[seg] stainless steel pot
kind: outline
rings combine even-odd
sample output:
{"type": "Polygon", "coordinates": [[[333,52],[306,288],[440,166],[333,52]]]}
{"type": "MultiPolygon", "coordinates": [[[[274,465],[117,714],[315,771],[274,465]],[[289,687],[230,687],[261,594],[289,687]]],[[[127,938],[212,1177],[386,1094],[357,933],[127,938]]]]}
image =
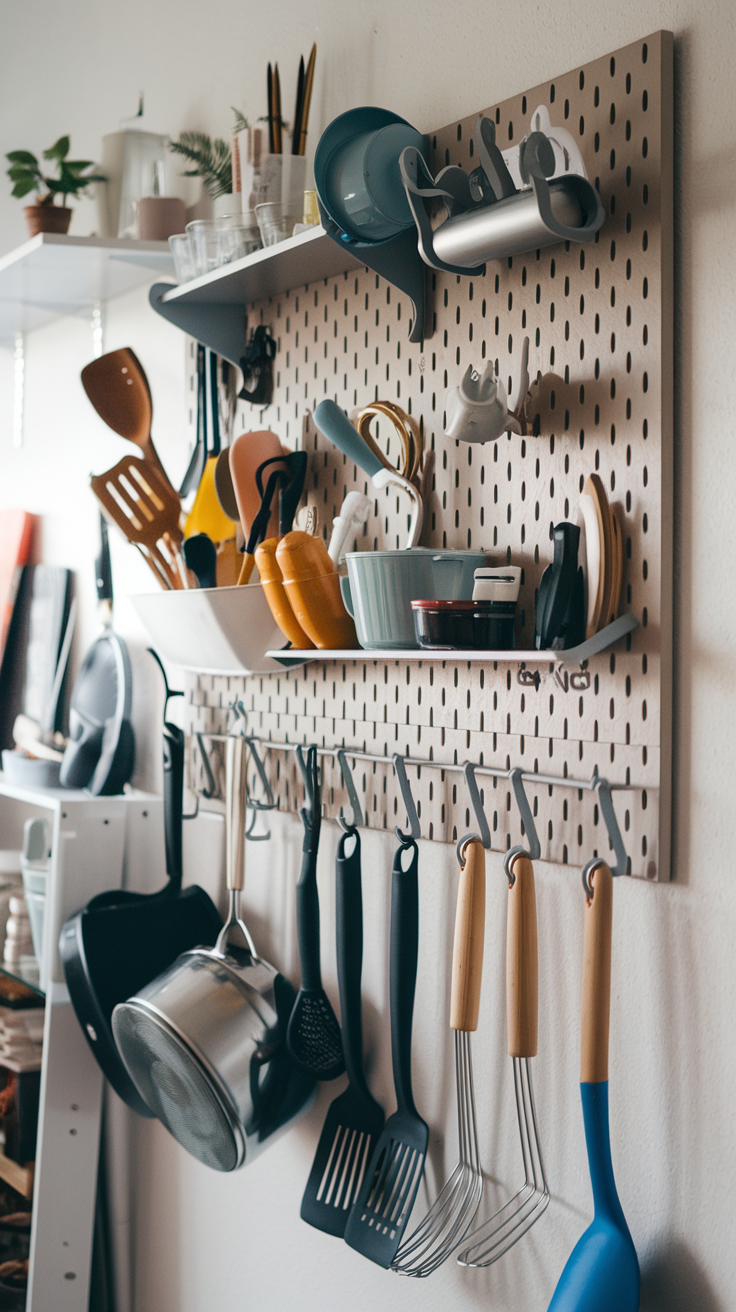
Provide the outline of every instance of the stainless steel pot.
{"type": "Polygon", "coordinates": [[[316,1082],[294,1069],[283,1040],[295,997],[293,985],[271,965],[258,957],[248,930],[239,915],[239,899],[244,880],[245,835],[246,741],[233,735],[227,742],[227,796],[226,800],[227,884],[230,894],[230,913],[214,949],[198,948],[181,955],[169,970],[113,1011],[113,1034],[126,1066],[144,1101],[183,1147],[212,1168],[228,1172],[248,1162],[290,1125],[312,1100],[316,1082]]]}

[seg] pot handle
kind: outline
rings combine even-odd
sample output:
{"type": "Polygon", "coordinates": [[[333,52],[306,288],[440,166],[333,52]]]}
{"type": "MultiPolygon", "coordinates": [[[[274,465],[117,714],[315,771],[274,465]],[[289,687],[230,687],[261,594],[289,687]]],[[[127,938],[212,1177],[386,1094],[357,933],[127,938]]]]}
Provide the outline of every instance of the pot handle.
{"type": "Polygon", "coordinates": [[[227,887],[229,891],[242,890],[244,883],[245,849],[245,809],[247,766],[247,741],[241,736],[228,736],[226,747],[226,867],[227,887]]]}

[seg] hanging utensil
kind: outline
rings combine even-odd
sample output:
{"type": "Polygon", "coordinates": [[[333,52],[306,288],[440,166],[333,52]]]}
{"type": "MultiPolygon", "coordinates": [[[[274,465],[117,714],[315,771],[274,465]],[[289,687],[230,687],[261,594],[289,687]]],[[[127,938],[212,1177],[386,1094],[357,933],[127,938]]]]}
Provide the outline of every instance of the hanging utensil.
{"type": "Polygon", "coordinates": [[[392,1059],[397,1110],[386,1122],[371,1159],[358,1197],[350,1213],[345,1231],[345,1242],[379,1265],[388,1269],[394,1259],[410,1214],[423,1171],[428,1141],[428,1126],[417,1112],[413,1097],[411,1077],[411,1036],[418,953],[418,849],[414,838],[398,846],[394,859],[392,878],[390,951],[390,1002],[392,1059]],[[403,868],[404,854],[411,854],[408,869],[403,868]]]}
{"type": "Polygon", "coordinates": [[[538,1002],[537,918],[533,864],[528,854],[521,849],[513,849],[507,856],[505,864],[509,881],[506,972],[508,1053],[512,1057],[517,1115],[525,1177],[518,1192],[482,1226],[468,1236],[468,1245],[458,1258],[460,1265],[480,1267],[491,1265],[514,1245],[540,1217],[548,1205],[549,1197],[539,1141],[529,1061],[537,1054],[538,1002]]]}
{"type": "Polygon", "coordinates": [[[113,1034],[130,1076],[144,1101],[186,1151],[213,1169],[228,1172],[248,1163],[306,1109],[314,1094],[314,1082],[292,1067],[283,1039],[286,1021],[294,1002],[294,991],[288,980],[256,953],[249,931],[240,917],[240,892],[244,883],[246,762],[247,744],[243,737],[230,735],[227,741],[226,832],[229,915],[213,949],[195,948],[182,954],[172,967],[113,1011],[113,1034]]]}
{"type": "Polygon", "coordinates": [[[608,1108],[608,1058],[610,1007],[613,880],[609,866],[597,858],[587,864],[582,874],[585,889],[581,1045],[581,1093],[586,1142],[594,1205],[594,1219],[573,1250],[559,1280],[548,1312],[637,1312],[640,1300],[640,1274],[637,1256],[616,1190],[610,1148],[608,1108]]]}
{"type": "Polygon", "coordinates": [[[174,491],[156,451],[151,437],[152,419],[152,401],[149,383],[143,367],[131,348],[127,347],[104,354],[91,362],[81,371],[81,380],[88,398],[100,417],[119,435],[139,447],[146,465],[155,467],[156,474],[174,491]]]}
{"type": "Polygon", "coordinates": [[[337,961],[344,1057],[349,1080],[348,1089],[333,1101],[326,1117],[301,1205],[301,1218],[318,1229],[339,1237],[344,1236],[349,1211],[361,1188],[367,1164],[384,1124],[384,1111],[369,1092],[364,1073],[361,1008],[361,982],[363,935],[360,838],[357,829],[343,823],[344,831],[339,840],[336,864],[337,961]],[[353,851],[347,855],[347,846],[353,840],[353,851]]]}
{"type": "Polygon", "coordinates": [[[124,1001],[175,961],[179,954],[202,943],[214,942],[223,922],[205,890],[193,884],[182,891],[182,819],[185,740],[183,730],[166,719],[170,692],[164,675],[166,694],[163,734],[164,771],[163,776],[164,820],[167,884],[157,894],[145,895],[119,889],[100,894],[61,928],[59,952],[72,1005],[95,1059],[121,1099],[141,1116],[154,1115],[132,1081],[113,1039],[111,1020],[114,1006],[124,1001]]]}
{"type": "Polygon", "coordinates": [[[195,443],[190,460],[179,490],[180,496],[185,497],[199,485],[207,458],[207,419],[206,396],[206,352],[203,344],[197,343],[197,415],[195,443]]]}
{"type": "Polygon", "coordinates": [[[463,848],[457,899],[453,956],[450,1025],[454,1032],[459,1158],[457,1165],[421,1224],[401,1243],[391,1268],[405,1276],[427,1277],[442,1264],[467,1234],[480,1204],[483,1180],[478,1145],[470,1034],[477,1029],[483,961],[485,914],[485,854],[482,840],[472,836],[463,848]]]}
{"type": "Polygon", "coordinates": [[[186,579],[180,549],[183,535],[179,526],[180,500],[169,484],[164,484],[151,466],[134,456],[125,456],[118,464],[104,474],[90,477],[90,485],[106,514],[121,530],[127,539],[138,547],[162,586],[174,589],[184,587],[186,579]]]}
{"type": "Polygon", "coordinates": [[[304,830],[303,857],[301,872],[296,888],[297,933],[301,973],[301,986],[288,1024],[287,1045],[293,1061],[298,1068],[320,1080],[336,1079],[345,1069],[340,1027],[328,998],[322,986],[320,956],[320,930],[319,899],[316,875],[321,818],[321,793],[316,749],[313,745],[308,751],[306,763],[300,747],[295,751],[305,784],[306,804],[301,813],[304,830]]]}

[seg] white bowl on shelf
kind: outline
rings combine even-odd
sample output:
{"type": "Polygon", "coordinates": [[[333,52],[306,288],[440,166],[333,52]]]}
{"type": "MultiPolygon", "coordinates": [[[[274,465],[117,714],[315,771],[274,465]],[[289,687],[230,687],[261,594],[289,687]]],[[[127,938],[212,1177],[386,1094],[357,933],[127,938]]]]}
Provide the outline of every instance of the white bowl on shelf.
{"type": "Polygon", "coordinates": [[[254,583],[238,587],[163,591],[130,597],[157,651],[179,668],[209,674],[244,674],[283,671],[283,666],[264,652],[285,646],[285,638],[273,617],[260,583],[254,583]]]}

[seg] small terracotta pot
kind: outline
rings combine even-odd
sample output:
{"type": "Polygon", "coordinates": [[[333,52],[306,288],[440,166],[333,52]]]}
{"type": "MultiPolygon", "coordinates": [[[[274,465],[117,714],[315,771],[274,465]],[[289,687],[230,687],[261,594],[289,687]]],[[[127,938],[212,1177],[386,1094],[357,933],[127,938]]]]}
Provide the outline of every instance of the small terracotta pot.
{"type": "Polygon", "coordinates": [[[23,207],[29,231],[31,237],[44,233],[64,234],[68,233],[73,210],[71,208],[45,204],[23,207]]]}

